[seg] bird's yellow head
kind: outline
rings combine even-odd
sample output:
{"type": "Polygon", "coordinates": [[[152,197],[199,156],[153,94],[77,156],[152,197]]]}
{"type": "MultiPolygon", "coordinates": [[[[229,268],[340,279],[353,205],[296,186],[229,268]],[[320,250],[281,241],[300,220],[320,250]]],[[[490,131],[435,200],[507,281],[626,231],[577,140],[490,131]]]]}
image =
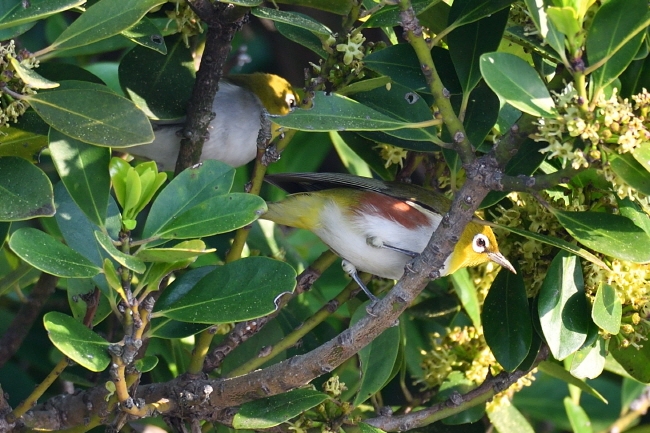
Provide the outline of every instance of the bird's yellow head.
{"type": "Polygon", "coordinates": [[[498,264],[516,274],[516,272],[513,266],[499,251],[497,242],[494,234],[490,227],[473,222],[470,222],[466,227],[454,249],[447,268],[444,271],[444,275],[450,274],[461,268],[476,266],[487,262],[492,261],[498,264]]]}
{"type": "Polygon", "coordinates": [[[257,72],[252,74],[230,75],[226,78],[234,84],[252,91],[261,101],[267,111],[272,115],[285,115],[291,112],[295,107],[298,100],[298,96],[288,81],[277,75],[257,72]]]}

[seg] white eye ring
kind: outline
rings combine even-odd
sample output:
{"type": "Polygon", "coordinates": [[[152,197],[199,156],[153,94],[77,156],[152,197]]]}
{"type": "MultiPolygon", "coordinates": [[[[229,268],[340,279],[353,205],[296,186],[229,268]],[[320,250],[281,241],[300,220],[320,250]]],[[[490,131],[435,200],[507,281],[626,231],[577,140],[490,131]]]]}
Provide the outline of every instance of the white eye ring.
{"type": "Polygon", "coordinates": [[[473,237],[472,247],[475,252],[480,254],[485,252],[489,247],[490,246],[490,242],[488,238],[483,234],[479,233],[473,237]]]}

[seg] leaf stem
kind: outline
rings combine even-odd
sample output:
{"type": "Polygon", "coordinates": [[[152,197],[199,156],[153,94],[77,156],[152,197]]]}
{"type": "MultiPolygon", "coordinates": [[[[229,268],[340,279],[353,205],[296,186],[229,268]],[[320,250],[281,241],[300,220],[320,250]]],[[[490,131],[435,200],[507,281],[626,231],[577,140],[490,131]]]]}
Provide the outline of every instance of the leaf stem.
{"type": "Polygon", "coordinates": [[[35,405],[37,401],[62,373],[68,365],[68,358],[64,355],[61,360],[56,365],[43,381],[32,391],[29,396],[12,411],[12,415],[17,419],[26,413],[29,409],[35,405]]]}

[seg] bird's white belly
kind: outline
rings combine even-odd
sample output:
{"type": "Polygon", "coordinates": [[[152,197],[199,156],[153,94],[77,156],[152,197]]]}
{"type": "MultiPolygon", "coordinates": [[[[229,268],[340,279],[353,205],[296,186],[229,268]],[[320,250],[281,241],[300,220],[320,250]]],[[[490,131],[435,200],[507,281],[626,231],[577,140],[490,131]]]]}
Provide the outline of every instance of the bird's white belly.
{"type": "Polygon", "coordinates": [[[388,245],[420,254],[426,246],[435,228],[440,223],[440,217],[432,214],[427,216],[431,222],[431,226],[420,226],[415,229],[409,229],[393,221],[383,219],[375,215],[354,215],[351,222],[348,217],[346,223],[339,208],[335,204],[326,205],[321,216],[321,225],[313,231],[333,250],[340,256],[353,264],[358,270],[367,272],[384,278],[399,279],[403,275],[405,264],[412,259],[405,254],[384,248],[373,246],[368,243],[369,238],[378,240],[388,245]]]}

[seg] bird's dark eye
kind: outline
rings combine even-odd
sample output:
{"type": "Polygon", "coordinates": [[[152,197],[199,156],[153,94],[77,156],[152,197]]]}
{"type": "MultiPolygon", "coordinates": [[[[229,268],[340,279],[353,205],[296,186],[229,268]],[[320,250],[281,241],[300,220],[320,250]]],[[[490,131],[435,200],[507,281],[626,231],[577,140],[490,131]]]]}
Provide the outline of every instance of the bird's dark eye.
{"type": "Polygon", "coordinates": [[[479,253],[483,253],[489,246],[489,239],[483,234],[478,234],[474,236],[473,244],[473,248],[475,252],[479,253]]]}

